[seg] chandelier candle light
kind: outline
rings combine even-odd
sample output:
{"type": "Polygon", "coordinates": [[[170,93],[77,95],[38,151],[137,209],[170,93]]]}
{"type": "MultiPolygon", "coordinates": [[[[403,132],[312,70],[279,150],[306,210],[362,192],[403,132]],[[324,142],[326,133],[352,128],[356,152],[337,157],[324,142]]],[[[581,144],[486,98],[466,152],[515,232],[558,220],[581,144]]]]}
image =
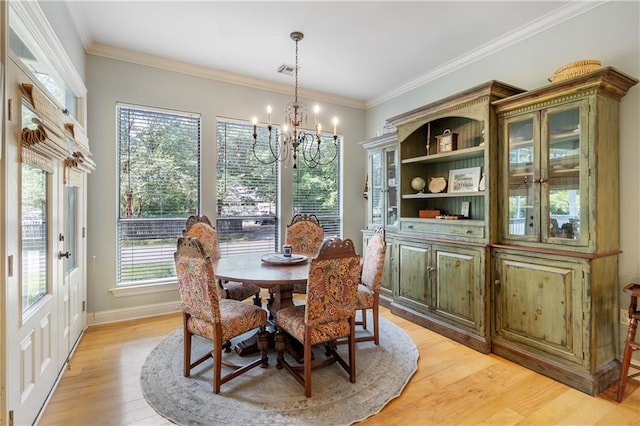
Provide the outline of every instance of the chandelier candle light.
{"type": "Polygon", "coordinates": [[[307,122],[307,110],[306,105],[298,101],[298,42],[305,36],[300,32],[292,32],[290,36],[295,42],[295,82],[294,101],[285,107],[285,122],[282,127],[279,135],[273,135],[273,128],[271,118],[272,107],[267,105],[268,139],[268,159],[262,158],[256,153],[256,148],[260,147],[257,136],[257,118],[253,116],[253,154],[258,161],[264,164],[269,164],[279,161],[283,163],[293,161],[293,168],[297,168],[298,151],[302,151],[302,157],[306,165],[311,168],[328,164],[335,160],[338,152],[337,137],[337,127],[338,121],[337,117],[333,117],[333,141],[334,149],[333,155],[327,158],[321,158],[321,135],[322,127],[318,119],[320,108],[316,103],[314,110],[314,134],[301,129],[302,124],[307,122]]]}

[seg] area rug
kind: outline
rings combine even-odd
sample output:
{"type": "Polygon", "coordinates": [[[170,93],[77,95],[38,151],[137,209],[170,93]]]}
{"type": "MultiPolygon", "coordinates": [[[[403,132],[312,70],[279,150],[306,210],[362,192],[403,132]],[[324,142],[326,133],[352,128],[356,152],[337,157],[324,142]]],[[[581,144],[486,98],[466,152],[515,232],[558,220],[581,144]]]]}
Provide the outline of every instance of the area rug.
{"type": "MultiPolygon", "coordinates": [[[[183,346],[182,327],[173,332],[154,348],[146,360],[141,373],[141,386],[146,400],[159,414],[175,423],[183,425],[211,425],[222,424],[245,425],[348,425],[362,420],[378,412],[390,401],[399,395],[417,369],[418,351],[410,337],[400,328],[384,318],[380,318],[380,345],[376,346],[371,342],[357,343],[356,374],[356,384],[351,384],[345,371],[337,364],[314,370],[312,374],[312,398],[304,397],[304,388],[285,370],[276,369],[276,356],[274,352],[269,352],[269,366],[266,370],[258,367],[222,385],[220,394],[212,394],[212,364],[210,359],[193,369],[190,378],[183,377],[183,346]]],[[[211,343],[194,335],[193,358],[206,353],[211,343]]],[[[348,349],[346,345],[339,345],[340,351],[346,355],[348,349]]],[[[370,332],[357,327],[359,335],[370,332]]],[[[322,351],[318,350],[313,356],[323,357],[322,351]]],[[[236,357],[235,352],[226,356],[236,357]]]]}

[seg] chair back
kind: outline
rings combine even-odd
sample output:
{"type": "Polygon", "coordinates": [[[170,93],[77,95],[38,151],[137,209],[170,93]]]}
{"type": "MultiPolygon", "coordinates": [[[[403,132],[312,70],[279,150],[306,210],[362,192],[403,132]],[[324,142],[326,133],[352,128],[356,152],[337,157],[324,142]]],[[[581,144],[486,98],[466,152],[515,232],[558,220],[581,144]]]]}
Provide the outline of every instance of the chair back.
{"type": "Polygon", "coordinates": [[[362,270],[361,283],[374,292],[378,292],[380,289],[382,281],[386,251],[385,231],[384,228],[378,228],[369,240],[364,257],[362,270]]]}
{"type": "Polygon", "coordinates": [[[217,231],[215,229],[211,224],[207,216],[199,216],[192,215],[187,219],[185,229],[183,232],[183,236],[190,237],[194,237],[198,239],[204,248],[207,255],[211,257],[214,262],[220,259],[221,255],[217,231]]]}
{"type": "Polygon", "coordinates": [[[316,257],[311,261],[307,286],[307,298],[305,312],[305,325],[312,326],[345,320],[354,316],[357,302],[357,291],[360,272],[360,257],[355,251],[353,240],[334,237],[323,242],[316,257]]]}
{"type": "Polygon", "coordinates": [[[191,215],[187,220],[185,226],[185,230],[188,230],[193,224],[201,222],[205,223],[210,226],[213,227],[212,223],[206,215],[198,216],[200,215],[191,215]]]}
{"type": "Polygon", "coordinates": [[[324,230],[316,216],[312,214],[296,214],[289,225],[287,225],[285,242],[292,246],[292,252],[305,255],[309,257],[315,257],[324,239],[324,230]]]}
{"type": "Polygon", "coordinates": [[[174,257],[178,281],[178,287],[181,299],[183,312],[210,323],[220,323],[220,315],[218,285],[215,278],[212,260],[207,254],[198,239],[189,237],[179,237],[174,257]]]}

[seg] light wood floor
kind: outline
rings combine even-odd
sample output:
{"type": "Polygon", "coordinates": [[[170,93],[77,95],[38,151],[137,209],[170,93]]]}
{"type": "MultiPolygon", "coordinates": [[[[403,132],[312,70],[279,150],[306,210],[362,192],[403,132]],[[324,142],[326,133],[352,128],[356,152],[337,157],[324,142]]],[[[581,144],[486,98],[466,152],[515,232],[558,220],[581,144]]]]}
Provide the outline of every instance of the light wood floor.
{"type": "MultiPolygon", "coordinates": [[[[392,401],[377,415],[369,418],[362,424],[373,425],[474,425],[481,424],[504,425],[524,424],[531,425],[640,425],[640,391],[633,384],[627,385],[625,400],[619,404],[615,402],[615,385],[596,397],[592,397],[496,356],[482,354],[393,315],[383,307],[382,315],[403,328],[411,337],[418,347],[420,354],[418,370],[400,397],[392,401]]],[[[181,325],[181,314],[173,314],[159,317],[91,327],[86,332],[40,421],[39,425],[162,425],[171,423],[156,413],[145,401],[139,385],[140,370],[149,352],[169,333],[181,325]]]]}

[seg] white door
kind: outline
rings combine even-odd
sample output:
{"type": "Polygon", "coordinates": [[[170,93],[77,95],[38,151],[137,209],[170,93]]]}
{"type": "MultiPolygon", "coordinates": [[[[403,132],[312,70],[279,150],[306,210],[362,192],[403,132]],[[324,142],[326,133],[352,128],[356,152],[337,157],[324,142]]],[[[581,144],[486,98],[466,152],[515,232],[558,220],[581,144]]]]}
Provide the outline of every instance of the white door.
{"type": "Polygon", "coordinates": [[[61,223],[63,209],[59,202],[63,185],[63,169],[60,161],[38,161],[38,156],[26,161],[21,152],[20,140],[21,128],[31,124],[30,117],[32,112],[23,104],[19,84],[32,81],[12,60],[8,60],[6,94],[11,106],[6,127],[4,156],[5,188],[4,223],[7,259],[5,312],[6,326],[6,402],[10,420],[19,425],[33,423],[57,377],[63,362],[59,356],[59,301],[62,292],[60,279],[63,262],[57,257],[63,246],[57,237],[63,230],[61,223]]]}

